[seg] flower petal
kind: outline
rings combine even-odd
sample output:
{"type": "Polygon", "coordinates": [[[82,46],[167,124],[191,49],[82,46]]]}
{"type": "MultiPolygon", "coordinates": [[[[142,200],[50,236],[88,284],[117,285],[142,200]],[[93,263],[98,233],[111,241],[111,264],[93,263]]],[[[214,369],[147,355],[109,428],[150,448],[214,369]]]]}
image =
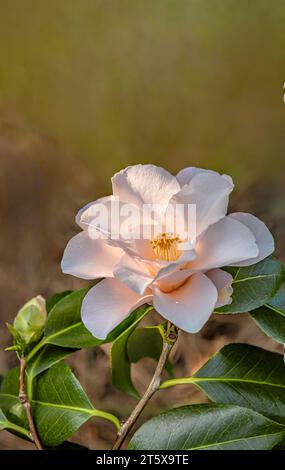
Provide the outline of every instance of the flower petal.
{"type": "Polygon", "coordinates": [[[221,269],[212,269],[205,274],[209,277],[216,287],[218,291],[218,299],[215,307],[217,308],[226,305],[231,304],[232,300],[231,296],[233,292],[233,289],[231,285],[233,280],[231,274],[221,269]]]}
{"type": "Polygon", "coordinates": [[[169,293],[161,292],[157,286],[153,285],[153,304],[155,309],[165,318],[173,323],[178,327],[190,333],[195,333],[199,331],[209,318],[214,309],[218,296],[217,289],[209,278],[202,273],[198,273],[191,276],[188,281],[179,288],[169,293]]]}
{"type": "MultiPolygon", "coordinates": [[[[184,185],[180,191],[171,199],[170,204],[192,204],[196,206],[196,236],[198,236],[211,225],[217,222],[226,215],[229,200],[229,196],[234,187],[232,181],[212,171],[201,171],[193,175],[188,184],[184,185]]],[[[191,227],[191,219],[188,222],[189,227],[191,227]]]]}
{"type": "Polygon", "coordinates": [[[176,289],[182,285],[185,281],[185,280],[189,278],[193,273],[191,270],[187,269],[181,269],[178,264],[177,266],[176,264],[176,269],[173,269],[173,271],[166,275],[162,275],[161,270],[155,278],[156,284],[162,292],[170,292],[176,289]]]}
{"type": "Polygon", "coordinates": [[[232,179],[230,176],[226,175],[221,175],[217,172],[213,170],[194,167],[187,167],[181,170],[180,170],[176,176],[176,178],[180,185],[183,186],[186,184],[188,185],[193,178],[195,176],[199,174],[213,174],[221,176],[223,178],[228,180],[228,182],[232,184],[232,179]]]}
{"type": "Polygon", "coordinates": [[[66,246],[61,263],[61,268],[63,272],[84,279],[93,279],[101,277],[113,277],[113,269],[123,254],[123,251],[119,248],[111,246],[104,240],[100,239],[91,239],[86,231],[82,231],[71,239],[66,246]]]}
{"type": "Polygon", "coordinates": [[[139,236],[141,228],[139,224],[143,215],[140,210],[136,205],[124,202],[113,196],[107,196],[87,205],[79,211],[76,217],[76,222],[85,230],[89,232],[90,237],[114,240],[115,245],[117,240],[118,243],[139,236]]]}
{"type": "Polygon", "coordinates": [[[123,283],[127,285],[131,289],[139,295],[143,295],[147,289],[153,281],[153,276],[151,276],[149,271],[146,265],[139,259],[130,256],[126,254],[120,259],[119,263],[115,266],[114,271],[114,276],[123,283]]]}
{"type": "MultiPolygon", "coordinates": [[[[91,229],[95,225],[94,221],[98,214],[100,206],[105,206],[108,213],[110,209],[111,202],[115,200],[114,196],[110,195],[112,196],[108,196],[100,198],[95,201],[89,203],[82,207],[78,212],[75,218],[76,223],[84,230],[88,230],[91,225],[91,229]]],[[[108,230],[108,223],[109,219],[108,217],[105,229],[108,230]]]]}
{"type": "Polygon", "coordinates": [[[190,263],[190,268],[197,270],[208,270],[214,268],[226,266],[258,256],[259,251],[252,233],[246,226],[228,215],[215,224],[210,226],[206,232],[199,238],[195,248],[197,255],[197,259],[190,263]]]}
{"type": "Polygon", "coordinates": [[[233,265],[236,266],[248,266],[256,263],[262,260],[271,254],[275,249],[273,237],[266,225],[259,219],[251,214],[238,212],[229,215],[229,217],[239,221],[250,229],[254,236],[256,240],[257,245],[259,249],[259,253],[257,257],[248,259],[244,261],[233,265]]]}
{"type": "Polygon", "coordinates": [[[120,200],[133,203],[140,207],[144,204],[160,204],[165,208],[168,202],[173,195],[180,190],[179,184],[174,176],[164,169],[150,164],[145,165],[137,165],[128,167],[116,174],[112,177],[113,192],[120,200]]]}
{"type": "Polygon", "coordinates": [[[82,320],[87,329],[98,339],[105,339],[109,333],[131,313],[134,309],[143,304],[149,302],[151,298],[148,296],[142,297],[138,295],[126,286],[116,279],[107,278],[102,281],[89,290],[83,301],[81,311],[82,320]]]}
{"type": "Polygon", "coordinates": [[[212,170],[194,167],[186,167],[178,172],[176,176],[177,181],[178,181],[181,186],[182,187],[189,184],[193,177],[197,175],[198,174],[204,173],[211,174],[215,174],[216,172],[212,170]]]}

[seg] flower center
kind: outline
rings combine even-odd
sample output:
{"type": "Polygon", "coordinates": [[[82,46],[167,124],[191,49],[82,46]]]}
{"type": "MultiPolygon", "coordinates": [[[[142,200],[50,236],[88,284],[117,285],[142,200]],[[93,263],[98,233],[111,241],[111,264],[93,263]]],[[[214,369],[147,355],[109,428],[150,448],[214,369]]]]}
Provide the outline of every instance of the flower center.
{"type": "Polygon", "coordinates": [[[178,244],[181,243],[179,236],[174,236],[170,234],[166,233],[162,233],[157,237],[150,241],[152,247],[156,258],[162,261],[174,261],[178,259],[181,253],[178,247],[178,244]]]}

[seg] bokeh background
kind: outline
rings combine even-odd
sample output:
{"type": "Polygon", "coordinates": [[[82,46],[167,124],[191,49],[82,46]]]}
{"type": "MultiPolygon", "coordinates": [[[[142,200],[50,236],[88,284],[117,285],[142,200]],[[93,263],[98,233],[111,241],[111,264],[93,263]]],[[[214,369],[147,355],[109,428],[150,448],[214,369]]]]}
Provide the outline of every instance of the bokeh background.
{"type": "MultiPolygon", "coordinates": [[[[253,212],[264,220],[275,234],[278,255],[284,260],[285,207],[285,105],[283,100],[285,76],[285,0],[75,0],[0,0],[0,343],[0,374],[16,363],[13,353],[3,351],[10,341],[3,322],[12,320],[18,308],[29,298],[39,293],[47,296],[54,292],[82,286],[87,284],[62,274],[59,265],[63,250],[69,238],[77,232],[73,216],[82,205],[110,192],[110,176],[123,167],[140,162],[159,164],[174,172],[187,165],[207,167],[233,175],[237,188],[232,199],[232,208],[253,212]]],[[[224,342],[231,341],[246,341],[276,350],[277,346],[267,341],[246,316],[237,318],[214,319],[200,335],[182,337],[174,356],[177,374],[190,373],[224,342]]],[[[96,405],[122,416],[129,412],[135,402],[112,390],[108,365],[108,348],[76,352],[70,363],[96,405]]],[[[112,425],[95,420],[82,427],[73,440],[94,448],[108,448],[114,436],[112,425]]],[[[189,387],[158,394],[145,416],[171,405],[205,399],[189,387]]],[[[154,364],[146,360],[135,369],[134,376],[138,388],[142,391],[154,364]]],[[[4,432],[0,433],[0,449],[27,448],[31,446],[4,432]]]]}

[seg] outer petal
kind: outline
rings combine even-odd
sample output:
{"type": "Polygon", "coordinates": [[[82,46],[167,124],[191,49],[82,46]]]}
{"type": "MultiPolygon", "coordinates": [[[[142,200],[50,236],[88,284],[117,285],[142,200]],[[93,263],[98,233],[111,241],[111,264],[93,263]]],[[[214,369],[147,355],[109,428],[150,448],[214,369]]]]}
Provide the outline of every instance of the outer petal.
{"type": "Polygon", "coordinates": [[[119,199],[125,201],[133,203],[139,206],[143,204],[160,204],[165,207],[172,196],[180,190],[180,186],[175,177],[163,168],[148,164],[146,165],[137,165],[128,167],[116,174],[112,177],[113,191],[114,195],[119,197],[119,199]]]}
{"type": "MultiPolygon", "coordinates": [[[[98,210],[98,206],[101,205],[107,206],[106,207],[108,211],[110,206],[111,201],[115,200],[114,196],[110,195],[112,196],[108,196],[100,198],[95,201],[89,203],[82,207],[78,212],[75,218],[76,223],[84,230],[89,230],[87,229],[90,227],[90,223],[92,226],[92,221],[96,215],[98,210]]],[[[107,226],[106,229],[108,228],[107,226]]]]}
{"type": "Polygon", "coordinates": [[[190,268],[200,270],[208,270],[213,268],[226,266],[258,256],[259,251],[252,233],[246,226],[233,218],[227,216],[215,224],[209,227],[207,231],[201,236],[196,245],[197,259],[190,263],[190,268]]]}
{"type": "MultiPolygon", "coordinates": [[[[193,176],[188,184],[183,187],[180,192],[173,197],[170,203],[189,204],[196,205],[196,236],[198,236],[211,225],[217,222],[226,215],[229,200],[229,196],[234,187],[232,181],[222,176],[215,172],[209,171],[200,171],[193,176]]],[[[191,229],[191,222],[195,223],[190,220],[186,221],[191,229]]]]}
{"type": "Polygon", "coordinates": [[[217,289],[209,278],[201,272],[190,277],[188,281],[179,288],[170,293],[162,293],[157,286],[153,286],[153,304],[155,309],[165,318],[173,323],[178,327],[190,333],[195,333],[199,331],[209,318],[215,307],[218,296],[217,289]]]}
{"type": "Polygon", "coordinates": [[[131,313],[134,309],[150,300],[150,296],[142,297],[138,295],[126,286],[116,279],[105,279],[89,290],[83,301],[81,312],[82,320],[87,329],[98,339],[105,339],[110,332],[131,313]]]}
{"type": "Polygon", "coordinates": [[[254,264],[262,260],[271,254],[275,249],[273,237],[266,225],[259,219],[251,214],[238,212],[228,215],[231,217],[247,226],[253,234],[256,240],[257,245],[259,249],[259,253],[257,257],[248,259],[244,261],[233,265],[236,266],[246,266],[254,264]]]}
{"type": "Polygon", "coordinates": [[[231,285],[233,280],[232,275],[227,272],[220,269],[212,269],[205,274],[209,277],[216,287],[218,291],[218,299],[215,307],[217,308],[226,305],[231,304],[232,300],[231,296],[233,292],[233,289],[231,285]]]}
{"type": "Polygon", "coordinates": [[[188,185],[192,179],[192,178],[198,174],[204,173],[209,174],[216,174],[216,172],[212,170],[194,167],[186,167],[178,172],[176,176],[177,181],[178,181],[181,186],[188,185]]]}
{"type": "Polygon", "coordinates": [[[226,179],[232,184],[232,180],[230,176],[226,175],[221,175],[215,171],[208,169],[199,168],[195,167],[187,167],[178,172],[177,176],[176,177],[181,187],[185,185],[185,184],[189,184],[193,177],[197,175],[202,173],[205,174],[212,174],[218,175],[226,179]]]}
{"type": "Polygon", "coordinates": [[[153,276],[151,276],[149,271],[146,265],[140,260],[132,257],[126,254],[120,259],[119,263],[115,266],[114,271],[114,276],[123,283],[138,294],[142,296],[153,281],[153,276]]]}
{"type": "Polygon", "coordinates": [[[113,269],[123,254],[123,251],[119,248],[111,246],[104,240],[100,239],[95,240],[91,239],[86,231],[82,231],[71,239],[66,246],[61,264],[62,271],[67,274],[70,274],[77,277],[85,279],[93,279],[101,277],[113,277],[113,269]]]}

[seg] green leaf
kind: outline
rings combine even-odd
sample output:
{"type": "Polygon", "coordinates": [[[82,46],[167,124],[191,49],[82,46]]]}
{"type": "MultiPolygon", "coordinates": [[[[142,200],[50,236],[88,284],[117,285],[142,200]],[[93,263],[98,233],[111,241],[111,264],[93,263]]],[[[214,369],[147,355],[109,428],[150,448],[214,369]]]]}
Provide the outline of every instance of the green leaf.
{"type": "Polygon", "coordinates": [[[46,345],[40,352],[40,353],[31,360],[28,365],[27,370],[28,375],[34,378],[41,373],[45,371],[52,366],[57,363],[68,357],[71,353],[75,351],[74,349],[66,348],[60,348],[53,345],[46,345]]]}
{"type": "Polygon", "coordinates": [[[7,428],[7,423],[9,423],[9,422],[4,414],[0,408],[0,430],[3,430],[7,428]]]}
{"type": "MultiPolygon", "coordinates": [[[[33,414],[38,432],[41,440],[44,446],[57,446],[71,437],[83,423],[92,417],[100,417],[109,420],[119,429],[119,421],[114,415],[95,409],[82,388],[80,384],[67,365],[59,362],[37,378],[34,397],[31,401],[33,414]]],[[[21,415],[15,416],[14,410],[16,405],[20,405],[18,398],[18,377],[19,369],[11,369],[4,380],[0,393],[0,406],[7,416],[11,415],[11,420],[14,424],[16,418],[19,425],[25,423],[25,415],[21,415]]]]}
{"type": "Polygon", "coordinates": [[[161,384],[161,388],[166,388],[173,385],[191,383],[196,385],[205,392],[210,399],[216,403],[233,404],[251,408],[281,423],[285,423],[285,364],[281,355],[269,352],[253,346],[238,344],[226,346],[203,366],[195,375],[191,377],[168,380],[161,384]]]}
{"type": "Polygon", "coordinates": [[[254,310],[250,313],[252,317],[258,325],[268,336],[272,338],[276,341],[285,344],[285,284],[279,290],[273,299],[272,299],[266,304],[258,309],[254,310]]]}
{"type": "Polygon", "coordinates": [[[26,389],[29,399],[31,399],[33,392],[32,388],[33,380],[40,374],[48,369],[52,366],[61,361],[67,357],[76,350],[68,348],[62,348],[57,346],[51,345],[45,345],[38,354],[34,356],[28,364],[26,371],[27,375],[26,379],[26,389]]]}
{"type": "Polygon", "coordinates": [[[185,406],[171,410],[149,420],[135,433],[129,444],[129,449],[144,450],[269,450],[280,441],[285,434],[285,427],[268,419],[254,411],[236,406],[226,405],[207,404],[200,405],[185,406]]]}
{"type": "MultiPolygon", "coordinates": [[[[150,326],[138,328],[131,334],[127,343],[127,352],[130,363],[136,363],[141,359],[145,357],[149,357],[157,361],[158,361],[160,356],[163,345],[163,333],[164,325],[159,325],[157,326],[150,326]]],[[[165,368],[171,377],[173,374],[172,364],[168,360],[165,367],[165,368]]]]}
{"type": "Polygon", "coordinates": [[[127,345],[129,339],[131,335],[135,329],[137,325],[144,317],[153,307],[148,305],[143,308],[137,309],[135,312],[135,316],[130,326],[122,332],[122,333],[114,342],[112,346],[111,355],[112,378],[112,382],[115,387],[121,391],[130,395],[135,398],[139,398],[139,395],[132,382],[131,377],[131,364],[128,356],[127,345]]]}
{"type": "Polygon", "coordinates": [[[274,450],[280,450],[284,451],[285,449],[285,439],[283,440],[276,445],[273,449],[274,450]]]}
{"type": "Polygon", "coordinates": [[[0,407],[8,419],[10,421],[15,424],[28,429],[28,424],[25,412],[23,407],[20,402],[18,398],[19,390],[19,366],[9,370],[3,380],[1,384],[0,393],[0,407]]]}
{"type": "Polygon", "coordinates": [[[81,320],[81,305],[84,297],[89,289],[85,288],[71,293],[71,294],[65,296],[54,305],[48,316],[44,333],[45,337],[44,341],[47,344],[52,344],[64,347],[73,348],[94,347],[102,342],[93,336],[85,327],[81,320]]]}
{"type": "Polygon", "coordinates": [[[9,421],[6,417],[2,410],[0,408],[0,431],[2,430],[6,430],[11,431],[16,434],[26,439],[30,439],[30,435],[28,430],[9,421]]]}
{"type": "Polygon", "coordinates": [[[71,290],[67,290],[62,292],[61,292],[53,295],[46,300],[46,305],[47,313],[49,313],[54,306],[63,298],[68,295],[72,293],[72,291],[71,290]]]}
{"type": "Polygon", "coordinates": [[[275,295],[278,290],[281,286],[285,279],[285,271],[282,265],[274,257],[270,256],[264,260],[254,265],[247,267],[225,269],[233,275],[233,281],[232,286],[233,288],[232,303],[216,310],[219,313],[241,313],[250,311],[260,307],[269,301],[270,298],[275,295]]]}
{"type": "Polygon", "coordinates": [[[280,441],[285,434],[285,427],[251,410],[232,405],[221,405],[212,404],[208,405],[201,405],[183,406],[166,412],[146,422],[134,435],[129,444],[129,449],[146,450],[269,450],[280,441]]]}
{"type": "Polygon", "coordinates": [[[72,373],[69,367],[66,364],[60,363],[55,365],[39,378],[34,399],[32,401],[35,420],[39,434],[43,444],[51,446],[59,445],[72,436],[77,429],[91,417],[95,416],[107,419],[118,427],[118,420],[112,415],[98,410],[94,408],[78,381],[72,373]]]}

